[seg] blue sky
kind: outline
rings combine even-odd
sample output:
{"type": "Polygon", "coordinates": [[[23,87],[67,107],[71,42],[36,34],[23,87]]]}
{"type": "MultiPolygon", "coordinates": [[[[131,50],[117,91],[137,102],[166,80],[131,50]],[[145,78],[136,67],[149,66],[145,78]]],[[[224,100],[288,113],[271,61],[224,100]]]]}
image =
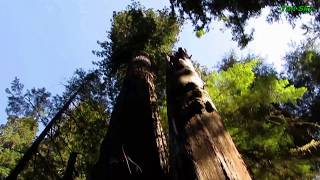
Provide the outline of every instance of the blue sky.
{"type": "MultiPolygon", "coordinates": [[[[91,62],[99,59],[90,52],[99,48],[95,41],[106,39],[106,32],[110,27],[110,21],[113,11],[123,10],[131,1],[125,0],[27,0],[0,0],[0,65],[1,69],[0,74],[0,124],[5,123],[6,119],[5,108],[7,104],[7,95],[4,89],[10,86],[10,82],[17,76],[25,86],[28,89],[35,87],[46,87],[46,89],[54,94],[63,92],[63,85],[66,81],[73,73],[76,68],[90,69],[94,68],[91,62]]],[[[278,69],[281,69],[281,58],[288,49],[288,43],[292,40],[297,42],[303,39],[302,31],[297,28],[293,30],[286,22],[271,25],[266,24],[263,17],[249,22],[249,27],[255,27],[255,40],[248,45],[244,50],[240,51],[235,42],[231,41],[231,35],[229,30],[219,31],[220,25],[214,25],[215,29],[200,39],[195,37],[192,27],[189,23],[185,25],[180,36],[180,40],[176,46],[183,46],[191,53],[193,58],[202,64],[212,67],[233,48],[241,56],[245,56],[248,52],[257,54],[266,59],[266,62],[275,64],[278,69]]],[[[141,3],[147,7],[157,8],[161,8],[169,3],[169,0],[142,0],[141,3]]]]}

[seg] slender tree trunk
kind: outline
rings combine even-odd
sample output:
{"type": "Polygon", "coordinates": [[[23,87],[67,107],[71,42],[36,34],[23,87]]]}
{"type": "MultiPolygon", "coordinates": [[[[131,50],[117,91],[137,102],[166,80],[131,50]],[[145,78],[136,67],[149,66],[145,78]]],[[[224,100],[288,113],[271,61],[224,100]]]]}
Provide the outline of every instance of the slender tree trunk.
{"type": "Polygon", "coordinates": [[[156,104],[156,96],[154,86],[154,75],[151,71],[151,64],[149,59],[143,55],[137,55],[132,61],[128,68],[125,80],[112,113],[108,130],[104,140],[102,142],[99,159],[92,172],[91,179],[108,179],[112,180],[141,179],[165,179],[168,171],[167,152],[165,137],[162,128],[160,124],[158,110],[156,104]]]}
{"type": "Polygon", "coordinates": [[[193,66],[188,56],[185,51],[179,48],[179,51],[169,57],[168,61],[167,82],[167,91],[168,111],[170,144],[170,165],[173,179],[185,180],[198,179],[204,180],[223,179],[251,179],[246,167],[229,134],[226,130],[208,94],[204,89],[202,82],[199,76],[195,71],[193,66]]]}
{"type": "Polygon", "coordinates": [[[67,165],[63,178],[63,180],[72,180],[74,179],[73,176],[75,172],[75,166],[77,155],[77,153],[75,152],[71,152],[69,156],[68,162],[67,165]]]}

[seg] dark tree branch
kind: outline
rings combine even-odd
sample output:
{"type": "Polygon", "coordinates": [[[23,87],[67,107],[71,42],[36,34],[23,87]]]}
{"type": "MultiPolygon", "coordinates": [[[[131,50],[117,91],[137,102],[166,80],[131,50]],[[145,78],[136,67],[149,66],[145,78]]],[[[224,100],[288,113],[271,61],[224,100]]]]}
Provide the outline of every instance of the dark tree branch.
{"type": "Polygon", "coordinates": [[[291,155],[302,155],[311,154],[315,151],[319,151],[318,150],[320,146],[320,141],[319,141],[312,139],[310,142],[302,146],[295,148],[291,148],[289,151],[291,155]]]}
{"type": "Polygon", "coordinates": [[[75,171],[75,166],[77,155],[77,153],[75,152],[71,152],[69,156],[68,162],[67,165],[64,176],[63,175],[63,180],[71,180],[75,179],[73,177],[73,175],[75,171]]]}

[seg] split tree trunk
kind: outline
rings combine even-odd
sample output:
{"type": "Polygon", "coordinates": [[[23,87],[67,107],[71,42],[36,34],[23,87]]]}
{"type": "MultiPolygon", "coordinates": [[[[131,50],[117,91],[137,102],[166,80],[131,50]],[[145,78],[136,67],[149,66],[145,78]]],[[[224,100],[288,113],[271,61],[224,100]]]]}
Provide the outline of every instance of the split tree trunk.
{"type": "Polygon", "coordinates": [[[124,180],[129,179],[166,179],[168,170],[168,159],[166,141],[160,122],[158,111],[156,104],[156,97],[154,83],[154,75],[151,70],[151,64],[149,59],[143,55],[139,55],[134,58],[128,68],[125,80],[115,106],[113,110],[108,130],[105,138],[102,143],[100,153],[100,157],[93,170],[91,178],[96,179],[124,180]]]}
{"type": "Polygon", "coordinates": [[[199,82],[195,82],[199,76],[195,71],[193,67],[186,67],[185,63],[190,59],[184,50],[180,49],[174,55],[169,57],[167,73],[167,98],[168,106],[170,158],[170,171],[173,179],[182,180],[189,180],[199,179],[204,180],[227,179],[235,179],[244,180],[251,179],[246,167],[229,134],[226,130],[223,123],[218,114],[208,94],[203,87],[198,86],[199,82]],[[188,83],[184,82],[189,79],[188,83]]]}

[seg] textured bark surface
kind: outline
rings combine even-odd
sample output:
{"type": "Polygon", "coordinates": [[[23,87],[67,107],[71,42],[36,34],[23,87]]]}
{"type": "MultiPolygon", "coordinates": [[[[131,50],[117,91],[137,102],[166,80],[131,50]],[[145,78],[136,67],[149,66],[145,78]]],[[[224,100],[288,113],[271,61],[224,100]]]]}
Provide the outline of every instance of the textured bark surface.
{"type": "Polygon", "coordinates": [[[192,179],[210,180],[217,179],[240,179],[242,180],[251,179],[246,167],[229,134],[226,130],[208,94],[204,89],[201,82],[194,82],[199,81],[200,77],[195,71],[188,56],[184,50],[180,49],[175,54],[169,57],[168,62],[167,81],[168,87],[167,92],[170,145],[170,171],[173,179],[185,180],[192,179]]]}
{"type": "Polygon", "coordinates": [[[109,179],[113,180],[138,179],[166,179],[168,170],[168,155],[166,141],[160,122],[158,111],[156,104],[156,98],[154,83],[154,76],[151,70],[151,65],[150,60],[145,56],[141,55],[135,57],[128,68],[127,74],[121,91],[119,95],[111,117],[109,128],[101,147],[100,157],[92,173],[92,179],[109,179]]]}

